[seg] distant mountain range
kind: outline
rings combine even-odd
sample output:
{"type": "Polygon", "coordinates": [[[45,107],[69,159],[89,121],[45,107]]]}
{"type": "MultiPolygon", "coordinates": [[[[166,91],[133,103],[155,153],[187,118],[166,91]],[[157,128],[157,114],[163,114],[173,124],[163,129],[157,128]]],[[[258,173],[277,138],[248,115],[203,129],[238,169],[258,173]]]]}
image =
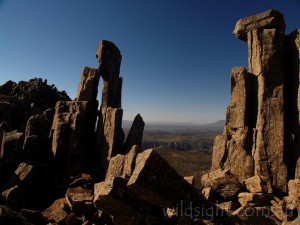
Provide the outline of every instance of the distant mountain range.
{"type": "MultiPolygon", "coordinates": [[[[222,131],[224,127],[225,121],[226,120],[219,120],[219,121],[212,123],[207,124],[187,123],[173,123],[153,122],[144,122],[146,123],[145,128],[145,130],[152,130],[171,131],[176,131],[180,130],[181,131],[186,130],[186,131],[190,130],[197,131],[195,130],[204,131],[222,131]]],[[[123,121],[123,128],[130,128],[132,124],[132,121],[124,120],[123,121]]]]}

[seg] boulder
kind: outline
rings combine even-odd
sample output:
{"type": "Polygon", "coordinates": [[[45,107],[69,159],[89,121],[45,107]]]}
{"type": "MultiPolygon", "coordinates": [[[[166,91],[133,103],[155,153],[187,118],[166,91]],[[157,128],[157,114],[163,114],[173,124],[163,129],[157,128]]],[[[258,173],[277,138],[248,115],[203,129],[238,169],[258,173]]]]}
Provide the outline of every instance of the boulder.
{"type": "Polygon", "coordinates": [[[297,214],[295,210],[291,210],[286,207],[286,202],[283,200],[277,199],[275,196],[275,200],[273,200],[271,201],[272,205],[270,209],[275,216],[275,217],[281,221],[291,221],[295,219],[296,219],[297,214]]]}
{"type": "Polygon", "coordinates": [[[69,214],[69,209],[67,206],[67,204],[65,198],[62,198],[55,201],[54,201],[52,205],[42,212],[42,215],[48,223],[51,222],[62,224],[64,223],[69,214]]]}
{"type": "Polygon", "coordinates": [[[271,201],[274,200],[274,196],[269,194],[261,193],[253,193],[241,192],[240,194],[239,192],[238,199],[239,203],[243,206],[251,206],[255,207],[264,206],[272,206],[271,201]]]}
{"type": "Polygon", "coordinates": [[[120,154],[119,154],[115,156],[110,160],[105,179],[109,179],[113,177],[121,177],[123,173],[124,166],[125,160],[125,156],[120,154]]]}
{"type": "Polygon", "coordinates": [[[274,10],[268,10],[268,11],[252,16],[247,17],[239,20],[238,21],[233,32],[234,35],[238,38],[242,40],[247,41],[247,33],[252,30],[259,30],[277,28],[281,31],[280,32],[284,33],[285,29],[285,24],[283,15],[278,11],[274,10]]]}
{"type": "Polygon", "coordinates": [[[221,201],[228,201],[233,200],[235,199],[242,188],[242,184],[239,182],[238,178],[234,175],[228,169],[226,170],[215,170],[203,175],[202,178],[201,182],[203,187],[211,187],[213,191],[217,194],[217,198],[221,201]]]}
{"type": "Polygon", "coordinates": [[[68,188],[68,189],[65,195],[66,199],[66,201],[71,211],[80,214],[89,214],[94,212],[93,201],[93,199],[92,190],[88,190],[80,187],[76,187],[74,188],[68,188]]]}
{"type": "Polygon", "coordinates": [[[135,161],[138,154],[141,151],[139,146],[135,145],[134,145],[130,151],[125,155],[118,154],[112,158],[111,159],[106,174],[106,179],[109,179],[113,177],[120,177],[127,178],[129,179],[132,174],[133,171],[135,166],[135,161]]]}
{"type": "Polygon", "coordinates": [[[251,177],[246,180],[245,181],[245,185],[248,191],[249,191],[252,193],[269,193],[269,194],[273,192],[272,190],[271,183],[270,184],[269,180],[265,180],[265,179],[257,175],[251,177]]]}
{"type": "Polygon", "coordinates": [[[216,210],[197,190],[182,177],[153,149],[148,149],[138,155],[136,161],[136,165],[131,177],[127,184],[127,186],[143,199],[155,205],[165,208],[172,208],[179,204],[182,205],[182,210],[187,208],[192,204],[201,208],[210,207],[214,210],[216,210]]]}
{"type": "Polygon", "coordinates": [[[288,196],[284,197],[284,200],[288,209],[293,210],[300,206],[300,180],[298,179],[293,179],[295,180],[290,180],[288,183],[288,196]]]}

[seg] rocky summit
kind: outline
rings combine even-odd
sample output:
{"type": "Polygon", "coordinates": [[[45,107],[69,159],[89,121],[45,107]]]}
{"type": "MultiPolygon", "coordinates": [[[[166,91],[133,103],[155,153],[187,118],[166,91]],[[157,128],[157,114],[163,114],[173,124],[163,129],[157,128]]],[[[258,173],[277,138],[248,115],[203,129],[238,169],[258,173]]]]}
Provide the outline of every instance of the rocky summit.
{"type": "Polygon", "coordinates": [[[153,149],[141,150],[145,122],[139,113],[135,118],[126,138],[122,126],[123,109],[121,107],[122,78],[120,72],[122,56],[120,51],[114,43],[107,41],[101,41],[95,54],[100,66],[96,69],[87,67],[82,70],[76,100],[71,100],[65,92],[58,91],[54,85],[49,86],[46,80],[34,79],[17,83],[10,81],[0,86],[0,224],[10,225],[53,224],[61,225],[98,224],[134,225],[235,224],[299,224],[300,196],[300,123],[299,76],[300,30],[296,30],[289,35],[285,35],[285,24],[283,15],[274,9],[260,14],[241,19],[237,23],[233,33],[238,39],[248,42],[248,71],[243,67],[233,68],[231,74],[231,100],[227,110],[225,127],[223,133],[215,138],[211,171],[202,177],[202,191],[194,187],[194,177],[182,177],[153,149]],[[98,84],[103,81],[101,104],[97,100],[98,84]]]}

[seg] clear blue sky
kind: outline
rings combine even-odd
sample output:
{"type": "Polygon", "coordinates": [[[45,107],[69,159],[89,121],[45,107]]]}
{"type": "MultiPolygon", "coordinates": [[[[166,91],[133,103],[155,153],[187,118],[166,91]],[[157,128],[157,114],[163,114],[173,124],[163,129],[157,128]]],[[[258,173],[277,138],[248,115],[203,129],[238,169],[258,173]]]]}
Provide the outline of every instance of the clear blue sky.
{"type": "Polygon", "coordinates": [[[132,120],[136,114],[141,113],[145,121],[184,122],[209,123],[225,118],[225,113],[230,97],[230,71],[233,66],[247,66],[247,44],[233,37],[232,32],[236,22],[240,18],[258,13],[274,8],[284,13],[287,26],[286,34],[300,27],[300,0],[229,0],[225,1],[207,0],[131,0],[127,1],[121,0],[50,0],[0,0],[0,85],[10,79],[15,81],[26,80],[35,77],[47,78],[48,83],[54,84],[61,90],[66,90],[71,97],[75,97],[82,67],[87,66],[97,68],[98,64],[95,55],[98,42],[103,39],[109,40],[115,43],[122,52],[123,58],[121,69],[121,75],[124,79],[123,88],[123,99],[124,119],[132,120]]]}

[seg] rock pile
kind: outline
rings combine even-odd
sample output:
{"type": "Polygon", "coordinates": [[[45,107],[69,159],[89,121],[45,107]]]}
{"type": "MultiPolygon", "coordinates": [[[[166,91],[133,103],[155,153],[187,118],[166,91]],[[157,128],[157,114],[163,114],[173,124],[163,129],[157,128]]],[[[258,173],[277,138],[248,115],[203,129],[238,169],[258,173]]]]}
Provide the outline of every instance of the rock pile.
{"type": "Polygon", "coordinates": [[[0,87],[1,111],[0,140],[1,144],[0,153],[0,187],[2,197],[0,201],[0,224],[56,224],[65,225],[88,224],[142,225],[159,224],[202,224],[202,220],[194,222],[197,218],[211,218],[211,215],[202,210],[210,208],[214,213],[220,211],[217,207],[204,198],[201,193],[182,177],[162,158],[152,149],[141,152],[142,139],[145,124],[139,113],[135,118],[126,139],[122,128],[122,116],[121,99],[122,79],[120,75],[121,53],[115,45],[108,41],[100,41],[96,55],[100,65],[98,69],[85,67],[82,72],[76,99],[72,101],[62,92],[58,92],[53,86],[49,87],[44,80],[37,79],[17,84],[9,82],[0,87]],[[102,99],[99,111],[97,97],[98,87],[101,77],[103,81],[102,99]],[[192,204],[197,210],[190,217],[183,214],[192,204]],[[24,116],[18,117],[22,111],[24,116]],[[11,102],[6,104],[3,100],[11,102]]]}
{"type": "MultiPolygon", "coordinates": [[[[233,33],[238,39],[248,42],[248,71],[243,67],[233,68],[231,72],[231,100],[226,112],[226,122],[223,134],[216,137],[213,149],[212,168],[210,173],[203,176],[202,182],[208,197],[224,202],[230,201],[231,206],[236,204],[241,207],[232,213],[240,216],[242,220],[247,221],[247,209],[260,216],[255,224],[279,224],[283,221],[287,224],[297,216],[297,209],[300,205],[298,201],[300,197],[297,191],[299,187],[299,167],[300,163],[299,138],[300,130],[299,121],[299,75],[300,29],[296,30],[289,35],[285,35],[285,22],[282,14],[275,10],[270,10],[260,14],[241,19],[237,23],[233,33]]],[[[290,224],[298,224],[299,217],[295,222],[290,224]]]]}

